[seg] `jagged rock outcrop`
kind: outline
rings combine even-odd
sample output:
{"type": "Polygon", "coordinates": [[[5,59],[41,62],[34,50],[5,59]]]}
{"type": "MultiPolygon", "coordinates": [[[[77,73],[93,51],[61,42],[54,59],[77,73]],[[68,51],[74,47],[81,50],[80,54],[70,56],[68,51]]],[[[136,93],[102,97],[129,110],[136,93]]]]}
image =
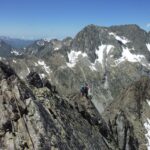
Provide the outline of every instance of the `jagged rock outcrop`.
{"type": "Polygon", "coordinates": [[[119,147],[119,149],[124,150],[137,150],[139,149],[139,145],[138,140],[134,134],[134,129],[132,125],[128,120],[126,117],[126,116],[123,111],[122,112],[118,112],[118,114],[117,114],[112,122],[109,122],[109,126],[110,128],[111,134],[116,143],[119,147]]]}
{"type": "Polygon", "coordinates": [[[27,79],[30,85],[32,85],[38,88],[42,88],[43,87],[43,83],[39,75],[40,74],[38,74],[35,72],[30,72],[28,76],[27,75],[27,79]]]}
{"type": "Polygon", "coordinates": [[[10,150],[17,149],[48,149],[50,148],[50,144],[47,140],[48,136],[47,135],[46,129],[44,125],[45,123],[42,117],[41,111],[38,105],[35,100],[35,98],[31,91],[25,85],[17,76],[12,69],[2,63],[0,63],[0,78],[1,92],[0,99],[1,97],[0,104],[0,108],[1,114],[0,112],[1,117],[0,122],[0,148],[3,149],[12,149],[10,150]]]}
{"type": "Polygon", "coordinates": [[[137,149],[138,145],[140,150],[146,150],[147,148],[146,146],[147,140],[145,135],[147,131],[145,131],[145,129],[144,124],[149,117],[150,115],[149,103],[148,102],[150,98],[150,79],[147,77],[142,77],[141,79],[133,83],[119,94],[121,95],[107,107],[105,113],[104,111],[103,117],[109,122],[109,126],[113,134],[116,134],[116,141],[121,144],[119,144],[121,149],[122,148],[127,149],[128,146],[125,144],[130,143],[133,147],[133,149],[137,149]],[[134,143],[131,143],[130,139],[132,139],[135,138],[134,143]],[[128,139],[128,143],[126,140],[123,139],[128,139]],[[137,139],[139,140],[137,142],[136,138],[137,139]],[[133,133],[134,130],[134,135],[133,133]]]}
{"type": "Polygon", "coordinates": [[[38,73],[36,72],[30,72],[28,76],[25,78],[27,78],[27,82],[30,83],[28,84],[34,86],[32,87],[40,88],[45,87],[49,89],[51,91],[49,92],[58,93],[56,90],[56,86],[52,85],[49,80],[45,78],[46,79],[41,79],[38,73]]]}

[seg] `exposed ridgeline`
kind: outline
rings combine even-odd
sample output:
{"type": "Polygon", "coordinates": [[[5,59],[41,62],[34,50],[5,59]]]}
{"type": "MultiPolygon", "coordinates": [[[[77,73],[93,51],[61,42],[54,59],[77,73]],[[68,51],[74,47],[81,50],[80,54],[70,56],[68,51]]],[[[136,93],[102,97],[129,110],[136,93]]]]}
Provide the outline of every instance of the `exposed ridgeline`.
{"type": "MultiPolygon", "coordinates": [[[[88,99],[81,98],[77,95],[73,96],[73,95],[68,98],[63,98],[59,96],[59,95],[53,87],[48,81],[44,82],[40,78],[37,73],[32,73],[28,76],[29,88],[25,83],[20,80],[13,70],[9,67],[0,62],[0,83],[1,87],[0,92],[0,149],[7,150],[7,149],[16,150],[22,149],[49,150],[59,149],[60,150],[87,149],[98,150],[115,150],[119,149],[119,146],[115,139],[115,134],[113,136],[109,127],[106,123],[102,118],[93,105],[88,99]],[[36,85],[32,79],[37,80],[36,85]]],[[[137,150],[138,148],[138,143],[134,135],[132,128],[128,128],[128,133],[123,133],[123,135],[128,137],[124,139],[125,145],[128,149],[137,150]]],[[[126,128],[128,125],[126,123],[126,128]]]]}
{"type": "Polygon", "coordinates": [[[139,149],[140,150],[145,150],[150,148],[150,81],[149,77],[142,77],[140,80],[133,83],[131,85],[121,92],[120,96],[107,107],[106,110],[103,115],[104,119],[109,121],[109,125],[113,134],[116,134],[118,138],[115,140],[119,143],[121,150],[122,148],[123,150],[124,144],[119,141],[124,141],[126,137],[122,136],[122,134],[118,133],[118,131],[122,131],[122,133],[128,133],[129,128],[134,130],[135,137],[138,137],[139,149]],[[126,120],[128,120],[132,126],[124,127],[129,123],[126,123],[126,120]],[[115,118],[115,121],[112,119],[115,118]],[[148,144],[143,144],[146,143],[148,144]]]}

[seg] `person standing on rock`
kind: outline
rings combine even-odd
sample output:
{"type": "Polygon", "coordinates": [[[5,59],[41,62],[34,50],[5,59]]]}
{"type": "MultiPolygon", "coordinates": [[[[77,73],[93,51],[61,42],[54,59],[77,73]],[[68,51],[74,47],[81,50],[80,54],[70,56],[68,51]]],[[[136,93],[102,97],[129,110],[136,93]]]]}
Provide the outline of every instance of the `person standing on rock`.
{"type": "Polygon", "coordinates": [[[84,96],[85,91],[84,93],[85,90],[85,87],[82,85],[80,89],[81,96],[84,96]]]}
{"type": "Polygon", "coordinates": [[[86,82],[85,84],[84,90],[85,96],[88,100],[88,96],[89,86],[86,82]]]}
{"type": "Polygon", "coordinates": [[[80,93],[81,91],[81,96],[85,96],[88,100],[89,97],[88,96],[89,86],[86,82],[84,86],[81,86],[80,93]]]}

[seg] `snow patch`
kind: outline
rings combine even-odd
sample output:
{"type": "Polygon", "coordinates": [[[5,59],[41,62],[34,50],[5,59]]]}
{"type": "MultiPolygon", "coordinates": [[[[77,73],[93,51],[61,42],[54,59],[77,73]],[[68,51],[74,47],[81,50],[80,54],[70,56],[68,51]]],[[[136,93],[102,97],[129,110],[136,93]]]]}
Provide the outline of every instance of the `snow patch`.
{"type": "Polygon", "coordinates": [[[87,54],[80,51],[75,51],[73,50],[69,53],[68,54],[69,63],[67,63],[67,66],[71,68],[75,66],[78,60],[79,55],[80,56],[84,57],[88,57],[87,54]]]}
{"type": "Polygon", "coordinates": [[[116,65],[117,65],[124,61],[135,62],[139,62],[143,64],[144,65],[146,65],[142,63],[142,60],[145,60],[145,56],[141,55],[132,54],[130,51],[130,49],[126,47],[125,49],[123,46],[122,50],[123,48],[122,57],[117,60],[115,60],[116,65]]]}
{"type": "Polygon", "coordinates": [[[43,40],[46,42],[50,42],[52,40],[49,38],[44,38],[43,40]]]}
{"type": "Polygon", "coordinates": [[[111,45],[101,45],[101,46],[100,45],[98,50],[96,50],[96,52],[95,52],[98,57],[98,58],[95,60],[95,63],[97,61],[97,62],[100,62],[101,64],[103,64],[104,56],[105,53],[108,55],[111,49],[115,47],[111,45]],[[104,52],[106,52],[104,53],[104,52]]]}
{"type": "Polygon", "coordinates": [[[38,64],[42,66],[46,64],[45,63],[44,61],[40,61],[39,59],[38,64]]]}
{"type": "Polygon", "coordinates": [[[145,129],[147,130],[147,134],[145,134],[146,137],[148,141],[147,145],[147,149],[150,150],[150,119],[148,117],[147,120],[144,124],[145,129]]]}
{"type": "Polygon", "coordinates": [[[97,70],[96,66],[97,62],[101,64],[103,68],[104,60],[105,58],[107,61],[107,57],[106,57],[114,47],[113,45],[102,45],[100,46],[99,47],[95,52],[98,58],[94,61],[96,62],[90,64],[89,67],[92,71],[97,71],[97,70]]]}
{"type": "Polygon", "coordinates": [[[54,50],[54,51],[58,51],[59,49],[59,47],[55,47],[54,50]]]}
{"type": "Polygon", "coordinates": [[[24,79],[24,77],[22,76],[19,77],[22,79],[24,79]]]}
{"type": "Polygon", "coordinates": [[[38,44],[36,45],[43,46],[45,45],[45,42],[43,41],[37,41],[36,43],[38,44]]]}
{"type": "Polygon", "coordinates": [[[109,35],[111,35],[115,37],[115,39],[123,43],[124,44],[126,44],[130,42],[127,38],[122,36],[123,37],[118,36],[116,33],[110,32],[109,35]]]}
{"type": "Polygon", "coordinates": [[[21,55],[18,51],[14,50],[13,51],[12,49],[11,54],[13,54],[17,56],[21,55]]]}
{"type": "Polygon", "coordinates": [[[150,51],[150,44],[148,42],[146,45],[148,50],[150,51]]]}
{"type": "Polygon", "coordinates": [[[146,100],[149,106],[150,106],[150,100],[146,99],[148,100],[146,100]]]}
{"type": "Polygon", "coordinates": [[[0,57],[0,61],[5,60],[7,59],[3,57],[0,57]]]}
{"type": "Polygon", "coordinates": [[[28,75],[30,72],[30,71],[29,67],[27,67],[28,75]]]}
{"type": "Polygon", "coordinates": [[[17,63],[16,60],[13,60],[13,63],[17,63]]]}
{"type": "Polygon", "coordinates": [[[95,64],[91,63],[89,67],[92,71],[97,71],[96,66],[95,68],[95,64]]]}
{"type": "Polygon", "coordinates": [[[45,74],[41,73],[43,74],[39,74],[40,78],[43,78],[41,79],[45,78],[45,74]]]}
{"type": "Polygon", "coordinates": [[[43,66],[47,74],[49,74],[51,71],[49,67],[49,66],[46,65],[44,61],[41,60],[41,62],[39,59],[38,64],[42,66],[43,66]]]}
{"type": "Polygon", "coordinates": [[[68,66],[63,66],[65,65],[58,67],[61,69],[66,69],[67,67],[68,66]]]}
{"type": "Polygon", "coordinates": [[[34,65],[37,67],[38,65],[35,61],[34,65]]]}

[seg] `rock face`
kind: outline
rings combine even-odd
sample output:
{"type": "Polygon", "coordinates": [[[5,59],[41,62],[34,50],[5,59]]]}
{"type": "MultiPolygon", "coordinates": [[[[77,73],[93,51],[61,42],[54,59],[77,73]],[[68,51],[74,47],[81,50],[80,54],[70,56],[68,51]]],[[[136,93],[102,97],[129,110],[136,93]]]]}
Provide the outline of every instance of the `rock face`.
{"type": "Polygon", "coordinates": [[[132,124],[130,124],[130,123],[126,117],[127,116],[123,113],[125,112],[119,112],[116,116],[112,123],[110,122],[109,121],[109,125],[112,135],[112,136],[115,140],[117,144],[121,150],[126,150],[130,149],[131,150],[135,150],[139,149],[139,145],[138,140],[134,134],[134,132],[132,124]]]}
{"type": "Polygon", "coordinates": [[[43,83],[39,75],[35,72],[30,72],[28,76],[27,75],[27,79],[30,85],[32,85],[38,88],[42,88],[43,87],[43,83]]]}
{"type": "Polygon", "coordinates": [[[46,131],[44,124],[41,120],[41,110],[40,112],[39,107],[36,103],[34,95],[32,93],[25,85],[17,76],[12,69],[2,63],[0,65],[0,69],[1,91],[1,97],[0,95],[1,101],[0,99],[1,105],[0,103],[1,110],[0,108],[1,113],[0,130],[0,148],[3,149],[41,149],[43,146],[44,150],[49,148],[49,144],[46,139],[47,138],[46,131]],[[39,141],[43,140],[42,143],[39,141]]]}
{"type": "Polygon", "coordinates": [[[116,139],[119,144],[121,149],[123,149],[123,147],[127,150],[127,146],[125,142],[123,142],[125,138],[129,140],[129,143],[131,142],[130,139],[134,137],[138,137],[138,141],[133,141],[136,143],[132,143],[133,147],[133,149],[137,149],[138,148],[134,144],[139,145],[139,149],[142,150],[146,150],[146,144],[142,144],[146,141],[144,133],[146,134],[144,125],[147,119],[148,119],[150,115],[149,102],[148,104],[150,97],[150,79],[147,77],[143,77],[138,81],[137,81],[128,87],[124,90],[122,92],[115,102],[111,103],[106,110],[103,115],[106,120],[110,123],[109,125],[111,129],[112,133],[116,134],[117,139],[116,139]],[[133,135],[133,131],[134,129],[134,133],[133,135]]]}

